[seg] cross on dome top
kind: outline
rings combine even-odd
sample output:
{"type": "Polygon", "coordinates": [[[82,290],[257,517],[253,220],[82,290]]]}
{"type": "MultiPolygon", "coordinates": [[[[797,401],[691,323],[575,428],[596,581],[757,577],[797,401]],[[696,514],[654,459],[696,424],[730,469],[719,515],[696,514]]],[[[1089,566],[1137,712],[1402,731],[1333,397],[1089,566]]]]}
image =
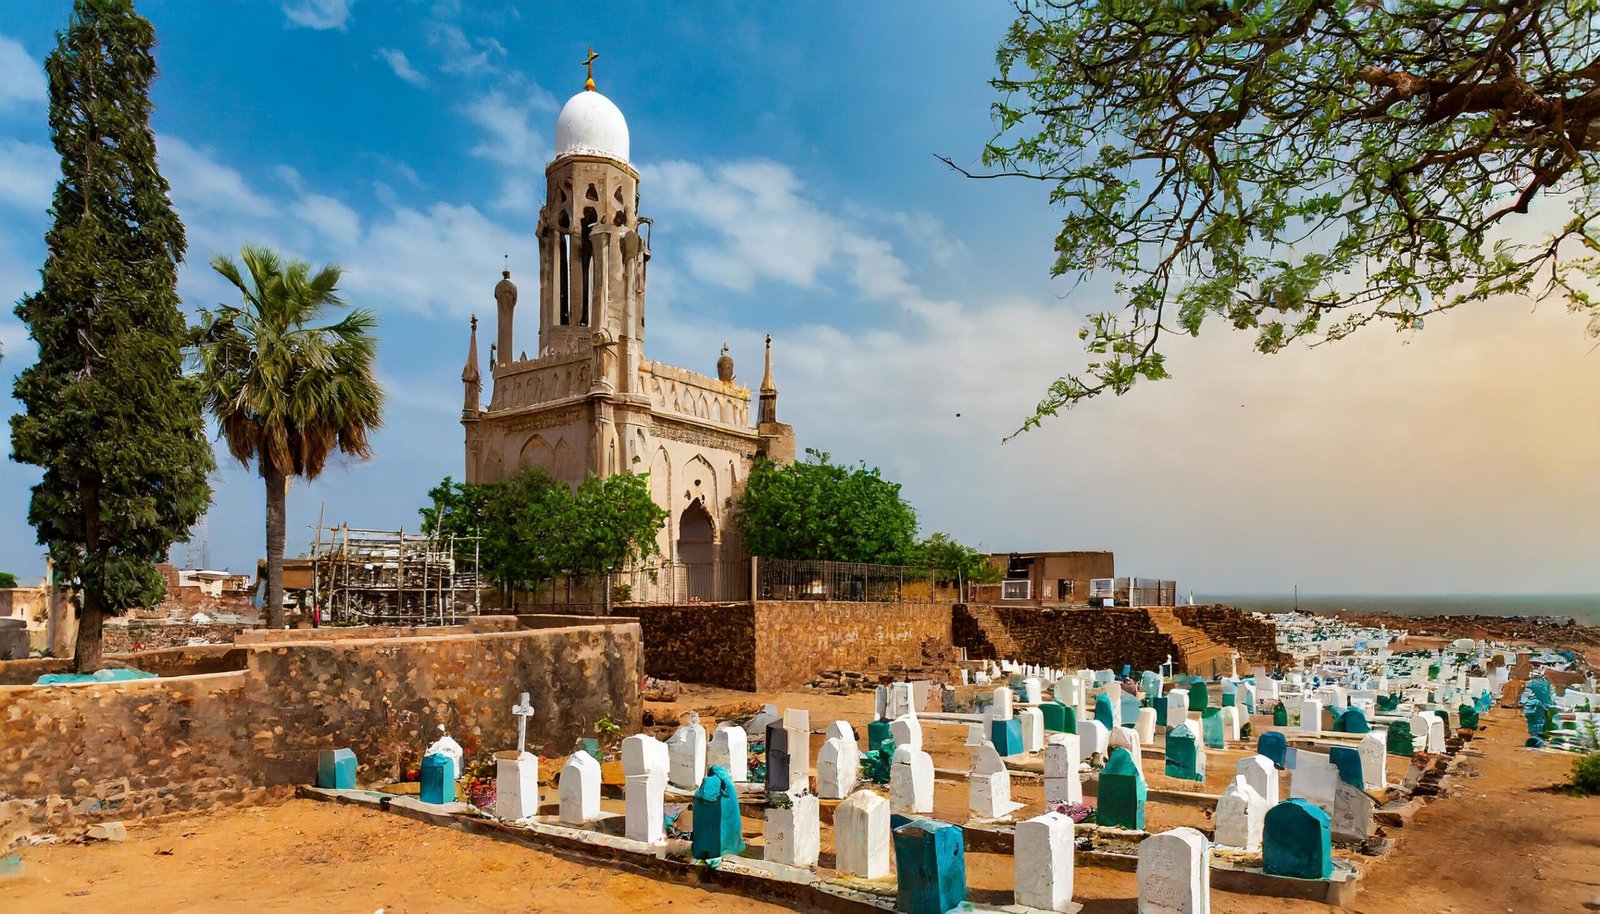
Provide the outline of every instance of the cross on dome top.
{"type": "Polygon", "coordinates": [[[593,78],[593,63],[599,56],[590,45],[588,49],[586,60],[581,63],[586,67],[586,79],[584,85],[586,91],[596,91],[596,84],[593,78]]]}

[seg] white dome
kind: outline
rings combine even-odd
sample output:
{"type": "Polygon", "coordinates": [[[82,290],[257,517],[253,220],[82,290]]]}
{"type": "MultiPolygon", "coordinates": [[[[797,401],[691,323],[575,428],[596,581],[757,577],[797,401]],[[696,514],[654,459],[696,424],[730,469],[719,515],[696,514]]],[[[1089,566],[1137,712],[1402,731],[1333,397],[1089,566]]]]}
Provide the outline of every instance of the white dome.
{"type": "Polygon", "coordinates": [[[558,117],[555,136],[556,157],[575,154],[602,156],[627,162],[629,157],[629,133],[625,119],[615,104],[596,91],[583,91],[573,96],[562,109],[558,117]]]}

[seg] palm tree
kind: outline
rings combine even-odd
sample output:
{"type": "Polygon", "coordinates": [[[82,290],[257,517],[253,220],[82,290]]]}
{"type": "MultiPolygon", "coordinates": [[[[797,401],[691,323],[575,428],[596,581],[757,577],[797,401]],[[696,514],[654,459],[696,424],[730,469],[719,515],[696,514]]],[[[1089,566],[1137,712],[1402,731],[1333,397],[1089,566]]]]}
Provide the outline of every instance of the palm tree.
{"type": "Polygon", "coordinates": [[[210,265],[240,291],[243,305],[202,312],[199,358],[207,408],[216,419],[231,454],[247,467],[253,459],[266,486],[267,626],[276,629],[284,626],[282,565],[286,526],[285,503],[289,477],[317,478],[334,450],[363,460],[371,456],[370,433],[381,426],[384,393],[374,372],[376,318],[370,311],[355,308],[337,322],[321,326],[307,326],[343,303],[336,293],[342,270],[331,263],[312,275],[310,264],[296,259],[285,264],[277,253],[264,247],[245,246],[240,253],[247,276],[231,258],[217,254],[210,265]]]}

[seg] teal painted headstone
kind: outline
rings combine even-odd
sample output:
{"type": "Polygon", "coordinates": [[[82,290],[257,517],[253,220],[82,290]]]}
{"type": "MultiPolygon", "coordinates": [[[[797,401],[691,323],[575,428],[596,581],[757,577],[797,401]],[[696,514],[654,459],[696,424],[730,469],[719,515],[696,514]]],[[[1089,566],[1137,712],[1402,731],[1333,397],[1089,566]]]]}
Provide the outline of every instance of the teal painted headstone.
{"type": "Polygon", "coordinates": [[[598,762],[604,762],[604,758],[602,752],[599,740],[596,738],[589,737],[579,739],[579,749],[587,753],[598,762]]]}
{"type": "Polygon", "coordinates": [[[1094,719],[1105,725],[1108,731],[1114,728],[1116,724],[1113,714],[1110,695],[1103,692],[1095,696],[1094,711],[1094,719]]]}
{"type": "Polygon", "coordinates": [[[1224,691],[1221,697],[1221,707],[1227,707],[1236,706],[1237,694],[1235,691],[1224,691]]]}
{"type": "Polygon", "coordinates": [[[1165,772],[1166,776],[1178,779],[1204,782],[1204,773],[1198,770],[1199,744],[1191,728],[1181,725],[1169,730],[1166,735],[1165,758],[1165,772]]]}
{"type": "Polygon", "coordinates": [[[347,748],[319,751],[316,786],[320,788],[346,790],[354,789],[356,785],[357,760],[353,751],[347,748]]]}
{"type": "Polygon", "coordinates": [[[1273,806],[1266,814],[1263,829],[1263,870],[1268,875],[1307,879],[1330,879],[1333,868],[1331,833],[1331,819],[1325,811],[1302,799],[1290,799],[1273,806]]]}
{"type": "Polygon", "coordinates": [[[1164,699],[1157,699],[1154,703],[1154,708],[1156,712],[1157,725],[1164,728],[1168,726],[1168,712],[1167,708],[1168,702],[1164,699]]]}
{"type": "Polygon", "coordinates": [[[1141,772],[1127,749],[1119,747],[1112,751],[1110,759],[1100,773],[1095,818],[1096,824],[1140,831],[1144,829],[1146,800],[1148,788],[1141,772]]]}
{"type": "Polygon", "coordinates": [[[1123,690],[1120,696],[1120,710],[1121,724],[1127,726],[1134,726],[1137,721],[1140,707],[1137,696],[1123,690]]]}
{"type": "Polygon", "coordinates": [[[423,759],[420,770],[420,799],[422,803],[439,804],[452,803],[456,801],[456,786],[454,778],[454,762],[447,756],[437,753],[428,755],[423,759]]]}
{"type": "Polygon", "coordinates": [[[991,722],[991,740],[994,744],[997,752],[1003,757],[1021,754],[1024,750],[1020,720],[1014,718],[1010,720],[995,720],[991,722]]]}
{"type": "Polygon", "coordinates": [[[1359,789],[1364,789],[1362,769],[1360,755],[1356,749],[1340,746],[1336,746],[1329,749],[1329,760],[1337,769],[1341,780],[1359,789]]]}
{"type": "Polygon", "coordinates": [[[867,745],[874,747],[880,746],[885,740],[892,740],[892,725],[890,720],[874,720],[869,723],[867,733],[867,745]]]}
{"type": "Polygon", "coordinates": [[[1401,696],[1391,696],[1381,695],[1376,697],[1376,706],[1377,710],[1385,712],[1395,711],[1398,707],[1401,700],[1401,696]]]}
{"type": "Polygon", "coordinates": [[[1462,704],[1458,709],[1458,713],[1461,728],[1475,731],[1479,725],[1479,712],[1470,704],[1462,704]]]}
{"type": "Polygon", "coordinates": [[[1162,689],[1162,679],[1158,673],[1149,670],[1140,672],[1140,689],[1147,697],[1160,697],[1162,689]]]}
{"type": "Polygon", "coordinates": [[[1268,731],[1261,734],[1258,740],[1257,753],[1271,761],[1277,769],[1282,770],[1286,768],[1288,750],[1286,737],[1283,733],[1276,731],[1268,731]]]}
{"type": "Polygon", "coordinates": [[[1411,757],[1414,753],[1413,736],[1409,722],[1392,722],[1388,728],[1386,742],[1387,752],[1392,755],[1411,757]]]}
{"type": "Polygon", "coordinates": [[[1288,726],[1289,721],[1287,709],[1286,705],[1281,702],[1275,706],[1272,717],[1274,726],[1280,727],[1284,727],[1288,726]]]}
{"type": "Polygon", "coordinates": [[[1206,708],[1201,714],[1202,735],[1206,748],[1221,749],[1226,748],[1224,732],[1219,708],[1206,708]]]}
{"type": "Polygon", "coordinates": [[[1066,718],[1070,709],[1063,703],[1053,700],[1044,702],[1038,706],[1041,713],[1043,727],[1046,731],[1060,733],[1069,732],[1066,728],[1066,718]]]}
{"type": "Polygon", "coordinates": [[[1339,716],[1339,731],[1354,734],[1363,734],[1371,731],[1365,714],[1361,709],[1352,707],[1346,710],[1339,716]]]}
{"type": "Polygon", "coordinates": [[[932,819],[916,819],[894,829],[893,838],[898,887],[896,910],[905,914],[945,914],[963,904],[967,895],[963,832],[958,826],[932,819]]]}
{"type": "Polygon", "coordinates": [[[1189,688],[1190,696],[1190,711],[1198,711],[1202,712],[1210,706],[1209,695],[1209,689],[1205,681],[1197,677],[1191,684],[1189,688]]]}
{"type": "Polygon", "coordinates": [[[742,837],[737,791],[730,774],[723,766],[713,765],[693,797],[693,826],[691,846],[693,858],[705,860],[738,854],[745,846],[742,837]]]}

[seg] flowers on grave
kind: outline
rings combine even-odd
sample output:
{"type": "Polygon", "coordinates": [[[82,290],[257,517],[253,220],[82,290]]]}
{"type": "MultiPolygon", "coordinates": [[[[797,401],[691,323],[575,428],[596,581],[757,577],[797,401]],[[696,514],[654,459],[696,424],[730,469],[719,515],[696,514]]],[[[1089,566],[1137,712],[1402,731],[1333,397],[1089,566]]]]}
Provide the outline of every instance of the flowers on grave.
{"type": "Polygon", "coordinates": [[[1096,810],[1095,806],[1085,803],[1059,803],[1051,807],[1051,811],[1068,816],[1075,823],[1080,823],[1091,820],[1094,816],[1096,810]]]}

